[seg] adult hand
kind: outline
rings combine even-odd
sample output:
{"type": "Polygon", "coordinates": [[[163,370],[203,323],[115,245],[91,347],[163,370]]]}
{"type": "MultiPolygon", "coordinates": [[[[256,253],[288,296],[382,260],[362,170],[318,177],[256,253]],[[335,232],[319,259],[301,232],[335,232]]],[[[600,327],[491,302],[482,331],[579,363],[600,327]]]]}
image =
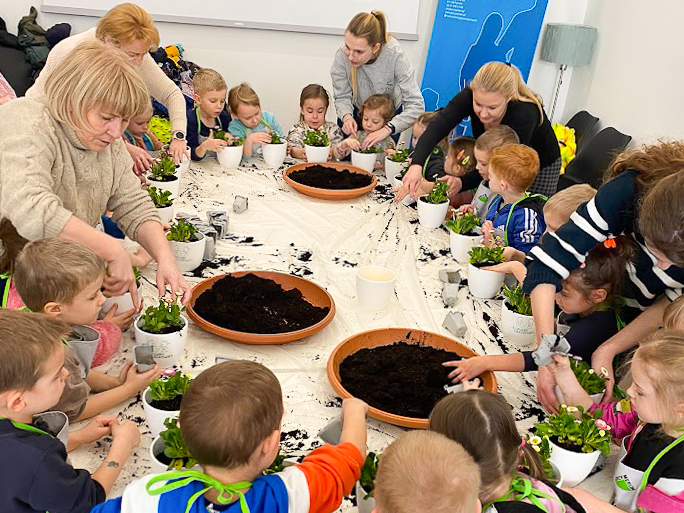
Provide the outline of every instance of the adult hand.
{"type": "Polygon", "coordinates": [[[253,144],[255,143],[264,144],[268,144],[271,140],[271,136],[266,132],[253,132],[247,136],[246,139],[253,144]]]}
{"type": "Polygon", "coordinates": [[[416,164],[409,167],[403,179],[403,188],[407,190],[409,195],[415,200],[421,184],[422,180],[422,167],[416,164]]]}
{"type": "Polygon", "coordinates": [[[605,382],[606,388],[604,395],[601,402],[604,403],[610,402],[612,399],[615,380],[613,369],[613,360],[615,355],[609,350],[606,350],[604,346],[602,345],[595,350],[592,356],[592,367],[598,375],[602,374],[604,369],[608,372],[607,376],[608,380],[605,382]]]}
{"type": "Polygon", "coordinates": [[[556,382],[553,374],[547,367],[538,367],[537,386],[537,396],[546,411],[556,414],[559,403],[555,393],[555,386],[556,382]]]}
{"type": "Polygon", "coordinates": [[[342,130],[345,134],[349,135],[356,136],[357,130],[358,130],[358,126],[356,122],[351,114],[346,114],[343,118],[343,123],[342,130]]]}
{"type": "Polygon", "coordinates": [[[391,192],[395,194],[393,201],[395,203],[401,202],[408,194],[408,189],[402,185],[396,189],[392,189],[391,192]]]}
{"type": "Polygon", "coordinates": [[[176,139],[174,138],[170,144],[168,149],[168,153],[172,156],[176,165],[180,164],[184,159],[183,157],[190,158],[187,149],[187,144],[185,140],[176,139]]]}
{"type": "Polygon", "coordinates": [[[391,133],[390,129],[387,126],[373,132],[369,133],[363,142],[362,147],[363,150],[367,149],[373,146],[390,137],[391,133]]]}
{"type": "Polygon", "coordinates": [[[150,154],[143,149],[126,142],[126,147],[133,160],[133,172],[140,177],[145,172],[150,169],[153,160],[150,154]]]}
{"type": "Polygon", "coordinates": [[[205,151],[209,151],[218,152],[223,148],[227,146],[227,142],[223,140],[219,139],[214,139],[213,134],[213,129],[210,129],[210,133],[209,136],[201,145],[205,151]]]}
{"type": "Polygon", "coordinates": [[[177,296],[182,296],[182,305],[188,305],[191,298],[191,289],[180,272],[174,260],[164,258],[159,260],[158,265],[156,280],[159,296],[162,297],[166,295],[166,285],[168,284],[171,289],[172,299],[175,300],[177,296]]]}
{"type": "Polygon", "coordinates": [[[112,245],[112,255],[107,261],[107,270],[108,274],[103,283],[106,293],[112,296],[122,295],[126,292],[130,292],[132,297],[134,307],[138,310],[140,306],[135,278],[128,253],[122,245],[115,241],[112,245]]]}
{"type": "Polygon", "coordinates": [[[462,182],[460,178],[455,176],[447,175],[438,179],[440,181],[446,182],[448,186],[448,196],[453,197],[461,191],[462,187],[462,182]]]}

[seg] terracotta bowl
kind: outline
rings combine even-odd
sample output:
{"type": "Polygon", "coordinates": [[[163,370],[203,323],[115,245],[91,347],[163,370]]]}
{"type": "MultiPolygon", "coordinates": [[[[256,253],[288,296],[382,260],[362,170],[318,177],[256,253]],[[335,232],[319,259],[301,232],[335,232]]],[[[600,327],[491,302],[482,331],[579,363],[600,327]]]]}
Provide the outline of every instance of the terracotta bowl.
{"type": "MultiPolygon", "coordinates": [[[[453,352],[463,357],[478,356],[475,352],[466,346],[450,338],[437,334],[416,329],[398,328],[387,328],[367,331],[351,336],[338,345],[331,354],[327,366],[327,372],[328,378],[334,390],[343,398],[349,398],[353,396],[342,386],[339,370],[341,362],[348,356],[362,349],[390,345],[400,341],[410,344],[428,346],[453,352]]],[[[370,406],[368,415],[374,418],[395,425],[409,428],[428,429],[428,419],[399,416],[370,406]]],[[[483,389],[497,393],[497,383],[493,372],[487,371],[481,377],[483,381],[483,389]]]]}
{"type": "Polygon", "coordinates": [[[377,178],[371,173],[363,169],[353,166],[348,163],[338,163],[329,162],[325,163],[307,163],[297,164],[285,169],[283,173],[284,180],[292,187],[300,193],[316,198],[330,200],[345,200],[361,196],[374,189],[377,184],[377,178]],[[351,172],[369,175],[372,179],[372,183],[363,188],[335,190],[331,189],[325,189],[307,186],[299,183],[290,178],[289,174],[295,171],[318,165],[333,168],[339,170],[347,169],[351,172]]]}
{"type": "Polygon", "coordinates": [[[333,298],[325,289],[306,279],[284,273],[272,271],[240,271],[212,277],[201,282],[192,288],[192,297],[187,311],[190,318],[201,328],[220,337],[247,344],[282,344],[298,340],[312,335],[322,330],[332,321],[335,315],[335,304],[333,298]],[[300,290],[306,300],[318,307],[328,307],[330,310],[326,317],[314,325],[300,330],[285,333],[263,334],[235,331],[218,326],[205,320],[194,311],[195,300],[206,290],[212,287],[214,283],[227,275],[239,277],[250,273],[260,277],[273,280],[287,290],[296,289],[300,290]]]}

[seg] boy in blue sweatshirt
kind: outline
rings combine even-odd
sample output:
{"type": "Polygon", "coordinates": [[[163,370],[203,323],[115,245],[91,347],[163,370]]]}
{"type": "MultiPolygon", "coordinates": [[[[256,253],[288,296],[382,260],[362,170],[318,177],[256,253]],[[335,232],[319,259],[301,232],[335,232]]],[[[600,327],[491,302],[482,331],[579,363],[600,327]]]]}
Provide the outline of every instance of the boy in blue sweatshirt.
{"type": "Polygon", "coordinates": [[[533,182],[539,171],[539,159],[536,151],[522,144],[510,144],[496,148],[492,151],[489,164],[490,186],[491,191],[497,194],[491,203],[485,217],[486,220],[482,227],[485,243],[490,244],[496,239],[501,239],[504,245],[526,253],[535,246],[546,228],[543,213],[543,208],[546,198],[540,195],[530,195],[525,191],[533,182]]]}

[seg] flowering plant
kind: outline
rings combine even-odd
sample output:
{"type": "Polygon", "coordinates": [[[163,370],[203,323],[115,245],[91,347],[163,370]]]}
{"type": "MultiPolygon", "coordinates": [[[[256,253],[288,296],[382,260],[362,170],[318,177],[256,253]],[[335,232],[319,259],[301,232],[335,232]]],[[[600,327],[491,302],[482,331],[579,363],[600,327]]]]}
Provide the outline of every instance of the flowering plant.
{"type": "Polygon", "coordinates": [[[590,395],[601,393],[605,391],[608,378],[608,373],[607,369],[603,368],[600,370],[602,371],[600,375],[595,372],[587,362],[573,358],[570,361],[571,368],[579,383],[586,392],[590,395]]]}
{"type": "Polygon", "coordinates": [[[560,405],[559,413],[550,415],[545,421],[534,424],[535,436],[530,438],[529,443],[540,455],[543,461],[547,459],[550,454],[549,438],[557,445],[574,452],[590,453],[598,450],[606,457],[610,452],[610,427],[605,421],[601,420],[603,413],[599,408],[591,412],[585,412],[581,406],[574,406],[560,405]]]}

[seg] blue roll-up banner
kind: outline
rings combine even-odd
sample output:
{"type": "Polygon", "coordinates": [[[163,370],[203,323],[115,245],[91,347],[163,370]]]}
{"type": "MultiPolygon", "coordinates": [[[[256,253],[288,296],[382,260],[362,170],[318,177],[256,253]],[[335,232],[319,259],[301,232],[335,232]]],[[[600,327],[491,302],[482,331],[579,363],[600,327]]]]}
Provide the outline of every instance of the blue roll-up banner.
{"type": "MultiPolygon", "coordinates": [[[[447,105],[450,100],[470,82],[479,68],[488,61],[510,62],[519,67],[526,81],[530,71],[548,0],[439,0],[422,85],[422,89],[427,111],[434,111],[447,105]]],[[[457,134],[470,133],[469,120],[457,128],[457,134]]]]}

